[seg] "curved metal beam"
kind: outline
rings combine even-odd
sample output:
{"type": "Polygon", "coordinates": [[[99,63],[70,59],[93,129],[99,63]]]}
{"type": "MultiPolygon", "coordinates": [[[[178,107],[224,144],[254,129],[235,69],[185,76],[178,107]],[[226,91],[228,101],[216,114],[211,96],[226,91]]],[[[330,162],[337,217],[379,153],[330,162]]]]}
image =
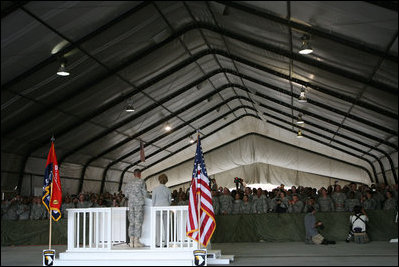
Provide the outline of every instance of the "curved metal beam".
{"type": "MultiPolygon", "coordinates": [[[[187,135],[180,138],[158,150],[147,156],[147,158],[149,158],[159,153],[168,147],[173,145],[185,139],[193,133],[191,133],[187,135]]],[[[124,170],[121,175],[119,189],[119,191],[122,185],[124,173],[130,168],[133,167],[141,161],[135,161],[137,162],[131,164],[127,167],[124,170]]],[[[351,153],[351,155],[366,161],[368,162],[373,170],[376,179],[378,179],[378,177],[374,166],[369,160],[365,159],[362,157],[351,153]]],[[[210,122],[205,125],[204,125],[199,128],[205,128],[211,124],[217,121],[218,121],[225,116],[230,112],[227,113],[222,115],[210,122]]],[[[316,132],[313,131],[313,133],[324,138],[328,139],[328,137],[321,135],[316,132]]],[[[170,155],[167,156],[157,161],[157,164],[165,159],[170,157],[170,155]]],[[[283,121],[284,123],[293,125],[291,123],[280,119],[281,118],[277,118],[277,120],[283,121]]],[[[129,155],[131,155],[138,152],[139,148],[134,151],[129,153],[129,155]]],[[[367,169],[367,171],[369,174],[370,179],[372,182],[374,181],[371,176],[367,169]]],[[[365,152],[361,150],[356,148],[352,148],[355,150],[359,150],[357,151],[363,152],[365,152]]],[[[373,155],[369,153],[367,153],[371,156],[376,158],[377,157],[373,155]]],[[[282,114],[290,117],[292,116],[289,114],[282,114]]],[[[248,108],[253,109],[251,110],[257,111],[256,110],[248,106],[248,108]]],[[[283,128],[287,130],[293,131],[288,128],[283,128]]],[[[345,153],[348,151],[344,150],[340,150],[345,153]]],[[[213,131],[213,132],[208,135],[210,135],[217,131],[213,131]]],[[[184,149],[188,147],[189,145],[184,147],[184,149]]],[[[269,116],[269,114],[265,113],[264,114],[269,116]]],[[[154,163],[150,165],[152,166],[156,163],[154,163]]],[[[277,126],[281,128],[279,124],[277,126]]],[[[321,141],[317,139],[316,139],[316,141],[321,141]]],[[[314,153],[318,153],[313,151],[312,151],[314,153]]],[[[149,168],[150,164],[148,167],[145,168],[149,168]]],[[[173,154],[176,153],[175,151],[173,154]]],[[[326,144],[328,143],[323,143],[326,144]]],[[[349,162],[344,162],[347,163],[349,162]]]]}
{"type": "Polygon", "coordinates": [[[365,2],[381,7],[397,12],[398,12],[398,1],[365,1],[365,2]]]}
{"type": "MultiPolygon", "coordinates": [[[[247,76],[235,73],[236,72],[228,69],[224,69],[225,72],[233,74],[238,75],[253,82],[280,92],[290,95],[290,93],[286,91],[274,86],[269,84],[247,76]]],[[[338,136],[342,137],[351,141],[370,148],[374,149],[374,147],[366,143],[360,142],[359,140],[345,136],[341,134],[338,134],[338,136]]],[[[111,162],[107,167],[107,169],[117,162],[137,152],[135,149],[134,151],[127,154],[120,158],[115,161],[111,162]]],[[[376,151],[379,151],[390,159],[391,169],[394,173],[395,174],[394,170],[394,166],[392,160],[386,152],[380,149],[376,149],[376,151]]],[[[316,125],[311,122],[309,122],[309,124],[314,126],[315,127],[331,133],[334,134],[335,132],[331,130],[324,128],[319,127],[321,126],[316,125]]],[[[380,166],[383,171],[381,172],[385,173],[385,171],[380,160],[375,156],[366,152],[362,151],[360,152],[362,152],[370,155],[376,159],[380,166]]],[[[263,98],[267,98],[267,96],[258,92],[254,94],[263,98]]],[[[309,98],[308,102],[317,105],[317,101],[313,103],[309,98]]],[[[345,146],[346,146],[346,143],[340,143],[345,146]]],[[[106,170],[104,173],[104,178],[106,175],[106,170]]],[[[339,143],[336,139],[334,141],[339,143]]],[[[299,95],[295,95],[296,98],[299,95]]],[[[230,86],[235,86],[234,84],[230,86]]],[[[287,116],[289,115],[285,114],[283,114],[287,116]]],[[[274,110],[277,111],[278,113],[278,110],[274,110]]],[[[385,177],[384,180],[386,180],[385,177]]],[[[243,88],[238,88],[241,89],[243,88]]],[[[296,119],[298,118],[293,118],[296,119]]]]}
{"type": "MultiPolygon", "coordinates": [[[[140,131],[134,134],[133,136],[126,138],[118,143],[107,149],[96,156],[91,158],[90,160],[85,163],[84,167],[81,172],[79,190],[80,192],[83,185],[83,181],[86,170],[88,165],[92,162],[103,156],[108,153],[133,140],[143,134],[165,122],[169,121],[170,119],[183,112],[199,104],[203,101],[207,100],[211,94],[216,94],[217,92],[225,89],[230,87],[232,87],[228,84],[221,87],[216,91],[214,91],[210,94],[208,94],[200,98],[198,98],[169,115],[154,123],[153,123],[140,131]]],[[[247,99],[244,97],[240,96],[236,96],[228,99],[229,101],[233,99],[247,99]]]]}
{"type": "MultiPolygon", "coordinates": [[[[336,140],[334,141],[338,144],[343,145],[351,149],[368,155],[376,159],[379,163],[382,172],[386,172],[381,162],[378,158],[378,157],[370,153],[355,147],[349,145],[343,142],[336,140]]],[[[267,116],[282,122],[291,126],[297,127],[298,126],[290,122],[284,120],[271,114],[264,112],[262,113],[267,116]]],[[[292,115],[279,110],[272,107],[265,107],[267,108],[282,115],[293,119],[297,119],[297,117],[292,116],[292,115]]],[[[351,155],[365,160],[369,163],[373,171],[376,181],[378,181],[378,178],[377,173],[374,166],[369,160],[365,159],[361,156],[351,153],[351,155]]],[[[321,134],[315,131],[308,129],[306,131],[310,132],[315,135],[319,136],[325,139],[329,139],[329,137],[321,134]]],[[[223,116],[218,117],[215,121],[219,120],[225,116],[226,115],[221,115],[223,116]]],[[[136,162],[130,165],[132,167],[139,163],[139,161],[136,162]]],[[[286,130],[292,131],[294,131],[290,129],[282,126],[281,127],[286,130]]],[[[329,144],[316,139],[325,145],[329,144]]],[[[315,128],[319,128],[320,129],[321,127],[316,125],[315,128]]],[[[169,146],[168,145],[162,148],[165,149],[169,146]]],[[[273,124],[273,122],[269,121],[267,122],[273,124]]],[[[165,159],[160,159],[158,162],[159,162],[165,159]]],[[[274,125],[279,126],[281,125],[279,125],[274,123],[274,125]]],[[[342,150],[340,151],[346,152],[346,150],[342,150]]],[[[204,126],[200,128],[203,128],[208,126],[204,126]]],[[[187,136],[183,137],[187,139],[187,136]]],[[[139,150],[138,148],[136,152],[139,150]]],[[[128,153],[131,154],[132,152],[128,153]]],[[[169,156],[165,157],[168,158],[169,156]]],[[[214,107],[217,108],[217,106],[214,107]]],[[[180,139],[183,140],[183,138],[180,139]]],[[[155,154],[157,153],[152,153],[155,154]]]]}
{"type": "MultiPolygon", "coordinates": [[[[240,106],[232,109],[222,115],[199,127],[199,129],[205,128],[218,121],[228,115],[233,113],[238,110],[245,108],[255,111],[257,110],[250,106],[240,106]]],[[[138,148],[113,161],[107,166],[103,173],[103,178],[100,192],[103,192],[107,171],[111,166],[136,153],[141,149],[138,148]]],[[[147,159],[157,154],[187,138],[192,135],[196,133],[196,131],[193,131],[188,134],[182,137],[181,137],[174,141],[169,143],[160,149],[146,156],[147,159]]],[[[176,127],[169,132],[169,133],[159,136],[151,141],[146,143],[147,146],[158,141],[162,139],[168,135],[172,132],[176,131],[176,127]]],[[[123,175],[127,170],[126,168],[122,173],[121,178],[119,184],[119,191],[121,187],[123,182],[123,175]]],[[[219,104],[211,108],[212,111],[223,105],[228,102],[224,101],[223,104],[219,104]]],[[[209,110],[192,120],[196,120],[205,114],[209,113],[209,110]]],[[[258,118],[258,117],[252,114],[243,114],[246,116],[252,116],[258,118]]],[[[140,162],[138,161],[128,166],[134,166],[140,162]]],[[[232,120],[236,122],[236,119],[232,120]]],[[[241,115],[240,118],[244,115],[241,115]]],[[[183,127],[185,126],[180,126],[183,127]]]]}
{"type": "MultiPolygon", "coordinates": [[[[193,82],[179,90],[175,93],[181,92],[188,89],[217,74],[223,72],[228,72],[233,74],[244,78],[258,83],[267,86],[272,89],[277,90],[280,88],[272,85],[265,82],[261,82],[247,76],[228,69],[224,69],[222,70],[217,70],[213,71],[205,76],[193,82]]],[[[361,122],[365,123],[369,126],[373,126],[382,131],[387,131],[392,134],[396,134],[398,133],[382,126],[371,123],[367,123],[367,121],[361,118],[357,117],[351,115],[350,117],[361,122]]],[[[174,94],[170,97],[167,97],[158,101],[162,103],[166,100],[170,100],[178,94],[174,94]]],[[[309,98],[308,102],[317,105],[317,102],[310,99],[309,98]]],[[[244,63],[244,60],[240,58],[234,58],[238,61],[244,63]]],[[[320,103],[318,105],[324,108],[328,106],[320,103]]],[[[328,110],[338,113],[338,110],[334,110],[331,108],[328,110]]],[[[149,111],[156,106],[153,105],[149,107],[149,111]]],[[[75,150],[71,151],[67,156],[77,151],[75,150]]],[[[142,87],[140,90],[144,90],[148,85],[142,87]]],[[[121,125],[125,124],[128,119],[121,123],[121,125]]],[[[215,51],[219,53],[217,54],[222,54],[222,51],[215,51]]],[[[62,162],[66,155],[59,161],[62,162]]],[[[151,81],[148,86],[153,84],[151,81]]],[[[331,92],[329,93],[336,95],[335,93],[331,92]]],[[[137,117],[131,117],[132,120],[137,117]]],[[[223,56],[228,56],[227,52],[225,55],[223,56]]],[[[280,92],[285,91],[280,89],[280,92]]],[[[109,132],[107,131],[104,133],[106,134],[109,132]]],[[[265,70],[263,67],[261,70],[265,70]]],[[[121,127],[118,124],[117,127],[121,127]]],[[[377,140],[381,142],[381,139],[377,140]]],[[[81,148],[77,148],[78,151],[81,148]]],[[[64,133],[67,131],[63,131],[64,133]]],[[[261,68],[260,66],[257,67],[261,68]]],[[[326,93],[325,91],[322,92],[326,93]]]]}
{"type": "MultiPolygon", "coordinates": [[[[285,90],[271,84],[259,80],[246,75],[241,74],[233,70],[225,68],[226,69],[218,69],[207,74],[200,78],[177,90],[171,94],[161,99],[156,103],[151,105],[137,113],[123,120],[115,125],[100,133],[96,136],[88,140],[74,149],[70,151],[63,155],[58,164],[61,165],[65,158],[73,154],[96,141],[110,133],[145,114],[147,112],[157,107],[159,103],[163,104],[169,101],[185,92],[193,87],[214,76],[220,73],[229,73],[265,87],[284,94],[297,98],[299,95],[285,90]]],[[[348,117],[355,120],[360,122],[368,126],[371,126],[379,130],[394,134],[398,133],[392,130],[363,119],[363,118],[353,115],[349,115],[348,117]]],[[[327,105],[309,99],[308,103],[328,110],[341,115],[345,115],[347,113],[333,108],[327,105]]],[[[267,96],[259,92],[255,92],[254,94],[263,98],[267,98],[267,96]]],[[[215,94],[208,94],[209,98],[215,94]]],[[[236,85],[232,84],[230,85],[233,87],[236,85]]]]}
{"type": "MultiPolygon", "coordinates": [[[[153,79],[152,79],[143,85],[144,88],[144,86],[146,87],[151,85],[155,83],[161,79],[167,74],[164,73],[159,76],[158,76],[153,79]]],[[[223,51],[215,51],[213,52],[218,52],[224,56],[229,56],[228,54],[223,51]]],[[[29,155],[35,150],[41,147],[43,145],[39,146],[35,149],[30,152],[29,155]]],[[[201,57],[202,56],[202,52],[201,54],[197,54],[197,57],[201,57]]],[[[212,51],[212,50],[210,51],[206,51],[204,52],[208,52],[203,54],[211,53],[212,51]]],[[[235,60],[240,60],[239,58],[235,58],[235,60]]],[[[280,77],[284,75],[282,74],[278,75],[280,76],[280,77]]],[[[265,70],[264,66],[262,69],[263,70],[265,70]]],[[[115,105],[113,102],[112,106],[115,105]]],[[[177,68],[181,67],[180,65],[179,67],[175,67],[177,68]]],[[[64,133],[66,133],[65,130],[64,133]]],[[[24,167],[25,166],[21,167],[24,168],[24,167]]],[[[183,64],[178,64],[181,65],[183,64]]],[[[272,72],[274,72],[273,70],[272,72]]],[[[385,142],[384,140],[383,142],[385,142]]]]}
{"type": "MultiPolygon", "coordinates": [[[[65,97],[66,100],[83,92],[98,83],[113,75],[145,56],[161,47],[162,47],[171,42],[185,33],[191,30],[198,29],[204,29],[212,31],[228,37],[236,39],[242,42],[250,44],[262,49],[268,50],[289,58],[329,71],[329,67],[326,64],[301,55],[293,54],[280,48],[243,36],[237,35],[229,31],[220,29],[213,25],[201,22],[203,23],[188,24],[165,40],[159,44],[150,47],[143,52],[137,55],[133,55],[133,58],[126,61],[111,70],[107,70],[109,75],[103,75],[102,78],[97,78],[81,87],[65,97]]],[[[376,82],[370,81],[364,77],[358,77],[359,75],[341,70],[334,74],[341,75],[338,73],[344,72],[345,77],[374,87],[391,93],[397,95],[398,93],[397,89],[385,84],[378,83],[374,84],[376,82]]],[[[54,105],[48,104],[45,108],[41,109],[30,117],[21,122],[16,123],[3,131],[1,135],[5,135],[9,134],[20,126],[24,124],[23,122],[29,122],[33,118],[44,115],[45,111],[50,112],[50,109],[55,109],[54,105]]],[[[292,81],[302,84],[307,83],[293,78],[292,81]]],[[[318,89],[310,84],[309,85],[305,85],[313,88],[317,90],[318,89]]],[[[363,103],[357,103],[361,106],[363,103]]],[[[330,72],[335,73],[331,69],[330,72]]],[[[356,101],[348,101],[353,103],[356,101]]],[[[129,85],[134,87],[134,85],[130,84],[129,85]]],[[[126,99],[128,95],[123,98],[126,99]]],[[[348,97],[344,96],[342,97],[346,98],[348,97]]],[[[371,106],[369,103],[367,106],[371,106]]]]}
{"type": "MultiPolygon", "coordinates": [[[[363,157],[357,155],[342,149],[338,149],[338,150],[351,154],[351,155],[362,159],[368,162],[372,168],[375,175],[376,181],[378,181],[378,178],[375,169],[374,165],[368,160],[363,158],[363,157]]],[[[361,152],[365,154],[367,154],[377,159],[378,161],[378,158],[374,155],[354,147],[350,146],[350,148],[361,152]]],[[[126,155],[120,158],[120,160],[137,152],[140,149],[136,149],[137,151],[130,152],[126,155]]],[[[166,146],[156,152],[154,152],[151,156],[156,154],[169,146],[166,146]]],[[[121,182],[122,184],[124,174],[128,169],[127,167],[122,174],[121,177],[121,182]]],[[[313,131],[314,133],[315,134],[327,139],[329,138],[325,136],[317,133],[313,131]]],[[[177,142],[187,138],[187,136],[180,138],[177,142]]],[[[135,166],[138,162],[135,163],[128,166],[131,166],[128,168],[135,166]]],[[[104,183],[106,175],[104,171],[103,175],[104,183]]],[[[340,145],[345,145],[345,143],[337,141],[337,143],[342,144],[340,145]]],[[[322,142],[322,143],[328,146],[332,146],[331,145],[324,142],[322,142]]],[[[284,113],[281,114],[291,117],[291,115],[284,113]]],[[[220,119],[222,117],[224,117],[224,115],[216,119],[216,121],[220,119]]],[[[333,146],[331,147],[333,147],[337,149],[337,147],[333,146]]],[[[384,171],[383,167],[382,167],[382,171],[384,171]]],[[[373,181],[372,177],[370,181],[373,181]]],[[[320,142],[322,141],[315,139],[320,142]]],[[[162,159],[157,162],[164,160],[162,159]]],[[[266,115],[270,115],[265,113],[264,113],[266,115]]],[[[205,127],[207,126],[201,126],[203,127],[201,128],[205,127]]],[[[121,187],[121,183],[120,185],[119,189],[121,187]]],[[[286,123],[288,122],[283,121],[286,123]]],[[[149,155],[147,158],[150,157],[149,155]]],[[[250,99],[247,100],[250,101],[250,99]]],[[[217,108],[216,105],[215,108],[217,108]]]]}
{"type": "MultiPolygon", "coordinates": [[[[382,163],[381,162],[378,157],[368,152],[366,152],[362,150],[347,144],[344,142],[336,140],[333,141],[336,142],[336,143],[342,145],[351,149],[368,155],[372,157],[378,161],[381,169],[382,173],[386,173],[382,163]]],[[[277,117],[272,115],[273,114],[264,113],[264,115],[268,116],[283,122],[290,125],[291,126],[297,126],[297,125],[282,120],[277,117]]],[[[319,133],[309,129],[306,129],[306,131],[326,139],[330,139],[326,136],[319,133]]],[[[373,164],[368,160],[367,159],[368,162],[372,167],[375,179],[375,181],[378,181],[378,178],[377,173],[373,164]]],[[[304,137],[309,138],[313,140],[318,140],[306,135],[302,133],[304,137]]],[[[279,125],[269,121],[269,123],[273,124],[277,126],[277,125],[279,125]]],[[[384,181],[386,181],[386,178],[384,174],[384,181]]],[[[288,130],[291,128],[286,128],[284,129],[288,130]]],[[[324,144],[328,143],[322,142],[320,143],[324,144]]],[[[360,156],[358,157],[362,158],[364,157],[360,156]]]]}
{"type": "MultiPolygon", "coordinates": [[[[144,133],[148,130],[168,120],[175,115],[173,114],[157,122],[138,133],[133,137],[127,138],[123,141],[122,141],[103,152],[96,156],[90,159],[85,165],[83,169],[81,174],[79,191],[81,191],[83,184],[83,177],[88,165],[95,160],[99,158],[109,152],[123,145],[144,133]]],[[[184,111],[191,107],[195,106],[195,104],[205,100],[211,96],[225,89],[232,87],[238,88],[247,91],[246,88],[238,84],[227,84],[210,93],[204,96],[197,100],[196,100],[177,111],[175,113],[179,113],[184,111]]],[[[292,107],[297,110],[303,113],[318,118],[318,119],[326,121],[331,124],[338,125],[338,123],[323,118],[323,117],[316,114],[305,111],[295,107],[292,107]]],[[[275,99],[268,96],[259,94],[259,95],[265,99],[272,101],[276,103],[287,107],[289,105],[291,108],[291,105],[285,103],[275,99]]],[[[351,130],[360,134],[357,130],[349,128],[347,129],[351,130]]],[[[385,174],[384,168],[382,169],[383,176],[385,174]]],[[[259,105],[268,108],[266,105],[261,104],[259,105]]],[[[369,138],[372,137],[365,134],[362,134],[369,138]]],[[[247,100],[251,102],[251,99],[242,98],[247,100]]]]}
{"type": "MultiPolygon", "coordinates": [[[[10,3],[8,4],[3,4],[8,6],[3,8],[3,6],[2,5],[1,15],[1,19],[2,19],[11,14],[17,10],[19,9],[30,1],[6,1],[10,3]]],[[[6,2],[5,0],[4,2],[6,2]]]]}
{"type": "MultiPolygon", "coordinates": [[[[123,145],[127,143],[137,137],[143,134],[147,131],[169,120],[174,117],[178,114],[187,110],[195,106],[201,102],[209,98],[210,96],[219,92],[222,90],[232,87],[239,88],[245,91],[248,91],[248,89],[238,84],[227,84],[220,87],[216,90],[186,105],[160,121],[156,122],[137,133],[133,136],[125,139],[117,144],[114,145],[96,156],[91,158],[85,165],[82,172],[80,180],[81,182],[79,191],[81,191],[81,187],[83,184],[83,179],[86,169],[89,164],[102,156],[123,145]]],[[[326,119],[316,114],[300,109],[296,107],[291,107],[294,109],[311,116],[327,122],[334,125],[338,125],[339,123],[326,119]]],[[[283,106],[290,107],[292,106],[281,101],[275,99],[268,96],[263,96],[263,98],[276,103],[283,106]]],[[[357,130],[346,126],[341,128],[347,129],[372,139],[376,138],[364,133],[361,133],[357,130]]],[[[252,103],[252,100],[246,97],[238,96],[237,98],[244,99],[252,103]]],[[[261,103],[260,102],[260,106],[268,108],[269,107],[261,103]]]]}
{"type": "Polygon", "coordinates": [[[152,3],[152,1],[143,1],[143,2],[127,11],[111,21],[98,28],[94,31],[84,36],[78,40],[72,42],[68,42],[68,45],[64,47],[56,53],[47,58],[21,74],[1,86],[1,90],[6,90],[27,77],[28,76],[33,74],[39,70],[54,62],[58,60],[58,57],[64,55],[72,50],[77,48],[84,43],[92,39],[102,33],[106,30],[140,10],[148,5],[152,3]]]}
{"type": "MultiPolygon", "coordinates": [[[[279,17],[269,13],[243,5],[237,2],[229,1],[214,1],[219,3],[251,14],[286,26],[292,28],[317,36],[337,42],[341,44],[370,54],[376,56],[385,56],[385,51],[380,50],[372,46],[368,46],[367,44],[352,41],[336,34],[331,33],[331,30],[321,29],[314,25],[309,26],[301,23],[297,21],[289,20],[282,17],[279,17]]],[[[396,63],[398,62],[398,57],[394,55],[388,55],[387,59],[396,63]]],[[[380,3],[375,1],[365,1],[372,3],[380,3]]],[[[397,10],[397,2],[396,4],[396,12],[397,10]]]]}

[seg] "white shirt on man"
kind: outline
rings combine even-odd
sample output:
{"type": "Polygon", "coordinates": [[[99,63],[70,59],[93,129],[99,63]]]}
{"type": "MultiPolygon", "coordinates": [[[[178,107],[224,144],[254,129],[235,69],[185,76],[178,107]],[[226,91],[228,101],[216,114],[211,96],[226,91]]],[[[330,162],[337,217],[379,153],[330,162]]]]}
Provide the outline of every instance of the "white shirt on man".
{"type": "Polygon", "coordinates": [[[362,215],[356,214],[358,215],[351,215],[350,218],[350,222],[352,225],[352,230],[354,230],[355,228],[359,228],[363,229],[360,231],[365,232],[366,230],[366,222],[368,221],[368,217],[367,216],[363,214],[362,215]],[[357,218],[358,217],[360,218],[357,218]]]}

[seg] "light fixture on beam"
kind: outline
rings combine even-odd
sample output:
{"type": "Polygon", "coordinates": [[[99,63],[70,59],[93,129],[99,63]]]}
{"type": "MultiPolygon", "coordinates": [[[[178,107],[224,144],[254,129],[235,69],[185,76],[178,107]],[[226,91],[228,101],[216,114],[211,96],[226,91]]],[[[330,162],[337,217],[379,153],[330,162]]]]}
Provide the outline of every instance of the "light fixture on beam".
{"type": "Polygon", "coordinates": [[[57,75],[62,76],[66,76],[70,75],[69,71],[67,69],[66,64],[67,62],[65,58],[61,58],[60,62],[60,66],[57,72],[57,75]]]}
{"type": "Polygon", "coordinates": [[[302,138],[303,136],[301,130],[298,130],[297,137],[298,138],[302,138]]]}
{"type": "Polygon", "coordinates": [[[195,141],[194,139],[191,135],[190,137],[189,141],[192,145],[195,141]]]}
{"type": "Polygon", "coordinates": [[[130,98],[129,100],[128,98],[127,103],[125,107],[125,111],[128,112],[134,112],[135,110],[133,106],[132,100],[130,98]]]}
{"type": "Polygon", "coordinates": [[[302,43],[301,47],[299,51],[300,54],[309,54],[313,52],[313,50],[310,45],[310,36],[305,34],[301,37],[302,43]]]}
{"type": "Polygon", "coordinates": [[[168,123],[170,122],[167,122],[164,128],[166,131],[170,131],[172,128],[170,124],[168,123]]]}
{"type": "Polygon", "coordinates": [[[299,112],[297,122],[295,123],[300,124],[304,124],[304,122],[302,118],[302,114],[300,113],[299,112]]]}
{"type": "Polygon", "coordinates": [[[307,99],[305,93],[305,89],[302,85],[300,96],[298,97],[298,101],[302,103],[307,102],[307,99]]]}
{"type": "Polygon", "coordinates": [[[128,104],[125,109],[126,112],[134,112],[135,110],[133,106],[134,105],[128,104]]]}

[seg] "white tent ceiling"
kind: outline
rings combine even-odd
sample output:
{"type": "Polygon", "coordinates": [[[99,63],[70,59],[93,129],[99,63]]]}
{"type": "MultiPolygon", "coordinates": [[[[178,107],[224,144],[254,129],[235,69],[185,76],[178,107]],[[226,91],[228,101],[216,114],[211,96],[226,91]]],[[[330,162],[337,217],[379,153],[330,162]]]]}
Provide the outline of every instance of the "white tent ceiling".
{"type": "MultiPolygon", "coordinates": [[[[211,2],[153,1],[2,1],[1,62],[2,190],[17,190],[25,193],[42,183],[42,176],[52,134],[56,137],[55,146],[65,190],[70,192],[116,190],[122,187],[124,177],[139,167],[150,184],[151,177],[193,157],[195,145],[187,141],[200,128],[205,152],[250,133],[256,133],[351,164],[370,173],[356,181],[397,183],[398,117],[398,23],[397,2],[263,1],[211,2]],[[307,55],[298,54],[304,33],[309,35],[314,53],[307,55]],[[64,77],[55,75],[63,56],[72,75],[64,77]],[[300,143],[296,137],[298,127],[295,123],[300,112],[306,124],[302,130],[304,137],[300,143]],[[146,162],[140,162],[139,152],[140,140],[145,144],[146,162]],[[297,102],[302,87],[306,88],[307,103],[297,102]],[[133,103],[136,112],[128,113],[123,110],[129,100],[133,103]],[[168,121],[174,128],[166,133],[162,128],[168,121]]],[[[170,177],[170,186],[181,183],[181,177],[170,177]]],[[[324,175],[322,168],[315,167],[312,173],[324,175]]],[[[276,154],[273,166],[283,165],[276,154]]],[[[353,180],[342,173],[339,178],[353,180]]],[[[289,169],[295,169],[298,162],[294,162],[289,169]]],[[[222,169],[228,171],[227,162],[222,169]]]]}

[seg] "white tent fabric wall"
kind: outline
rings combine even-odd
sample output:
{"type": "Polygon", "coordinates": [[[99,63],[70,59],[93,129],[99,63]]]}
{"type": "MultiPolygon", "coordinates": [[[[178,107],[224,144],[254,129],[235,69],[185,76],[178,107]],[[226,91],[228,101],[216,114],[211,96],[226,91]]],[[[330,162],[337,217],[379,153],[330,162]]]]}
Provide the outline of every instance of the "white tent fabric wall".
{"type": "MultiPolygon", "coordinates": [[[[202,143],[206,166],[209,175],[215,175],[219,184],[223,186],[231,186],[233,177],[242,175],[248,183],[281,183],[294,184],[307,181],[308,174],[297,176],[296,171],[314,174],[308,184],[320,184],[319,180],[326,180],[325,176],[340,179],[353,181],[358,183],[371,184],[370,179],[366,171],[358,167],[308,151],[301,149],[304,145],[296,147],[258,135],[247,135],[247,136],[207,153],[207,138],[202,143]],[[274,167],[269,167],[269,171],[265,170],[262,164],[253,164],[255,163],[263,163],[274,167]]],[[[190,159],[181,164],[163,172],[169,177],[168,187],[186,182],[191,179],[193,163],[190,159]]],[[[157,174],[153,176],[148,176],[147,187],[150,190],[158,185],[157,174]]],[[[239,125],[243,133],[248,129],[254,129],[250,127],[245,127],[245,123],[251,123],[246,120],[241,120],[235,125],[231,125],[231,130],[235,129],[239,125]]],[[[227,133],[231,133],[229,140],[233,139],[234,133],[238,136],[237,132],[225,130],[227,133]]],[[[331,156],[328,150],[324,149],[323,155],[331,156]]],[[[323,185],[329,185],[328,179],[323,185]]],[[[174,157],[175,165],[178,161],[174,157]]],[[[312,142],[308,140],[304,142],[312,142]]],[[[342,159],[334,155],[338,159],[342,159]]]]}
{"type": "Polygon", "coordinates": [[[326,187],[333,184],[337,179],[326,177],[319,175],[275,166],[263,163],[256,163],[238,167],[231,170],[214,175],[216,182],[229,188],[236,187],[233,181],[234,177],[239,177],[244,179],[247,184],[272,184],[277,185],[284,184],[288,188],[293,185],[297,186],[301,185],[307,187],[319,188],[323,186],[326,187]]]}
{"type": "MultiPolygon", "coordinates": [[[[297,139],[295,134],[279,128],[266,122],[250,117],[245,117],[230,125],[223,130],[206,137],[206,139],[201,140],[204,153],[219,146],[222,143],[226,143],[239,137],[252,132],[257,133],[292,144],[301,148],[319,152],[320,153],[331,157],[340,159],[367,168],[371,173],[371,167],[365,161],[342,152],[335,150],[330,147],[321,144],[305,138],[297,139]]],[[[143,172],[143,177],[150,177],[154,174],[184,161],[194,156],[196,147],[194,143],[193,145],[179,153],[148,169],[143,172]]],[[[227,170],[230,165],[222,165],[219,170],[215,169],[211,174],[227,170]]],[[[183,183],[185,180],[180,181],[175,181],[173,184],[183,183]]],[[[205,135],[207,134],[206,129],[200,129],[205,135]]],[[[208,164],[208,155],[204,160],[208,164]]],[[[238,165],[231,164],[232,169],[238,165]]],[[[278,153],[272,156],[277,156],[280,154],[278,153]]],[[[170,181],[174,181],[174,177],[170,181]]],[[[306,129],[304,131],[306,134],[306,129]]],[[[152,183],[148,181],[147,183],[152,183]]]]}

